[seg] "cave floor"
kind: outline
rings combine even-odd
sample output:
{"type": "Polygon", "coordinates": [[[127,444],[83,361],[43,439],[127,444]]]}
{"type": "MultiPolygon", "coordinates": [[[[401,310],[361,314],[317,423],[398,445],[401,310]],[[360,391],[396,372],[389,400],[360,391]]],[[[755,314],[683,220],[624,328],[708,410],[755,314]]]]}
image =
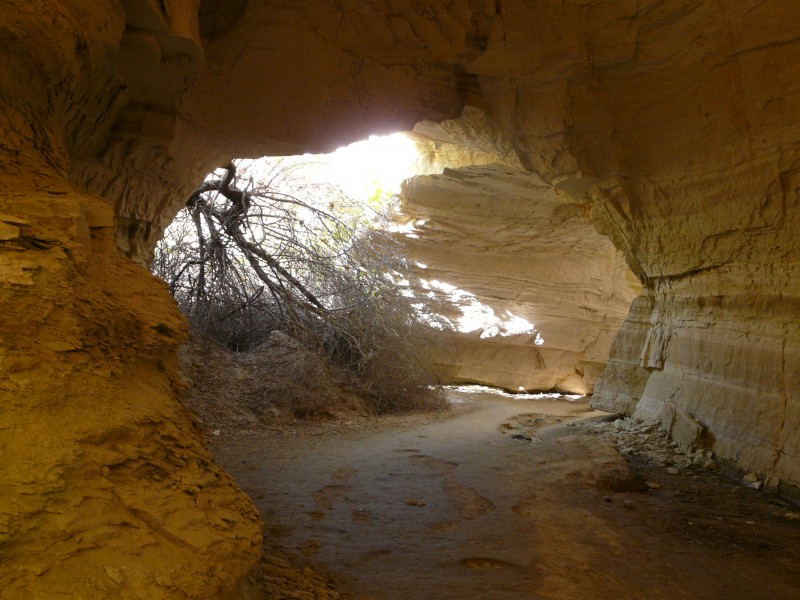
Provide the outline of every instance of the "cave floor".
{"type": "Polygon", "coordinates": [[[603,418],[584,403],[552,400],[521,400],[494,394],[454,392],[456,404],[447,415],[391,419],[380,425],[349,428],[303,427],[248,436],[215,437],[212,449],[261,510],[265,524],[265,560],[252,579],[267,598],[461,599],[637,599],[800,598],[800,523],[781,516],[793,508],[777,497],[743,487],[714,471],[686,470],[673,477],[662,467],[624,459],[609,438],[567,424],[578,419],[603,418]],[[526,438],[514,439],[514,426],[522,418],[540,428],[526,438]]]}

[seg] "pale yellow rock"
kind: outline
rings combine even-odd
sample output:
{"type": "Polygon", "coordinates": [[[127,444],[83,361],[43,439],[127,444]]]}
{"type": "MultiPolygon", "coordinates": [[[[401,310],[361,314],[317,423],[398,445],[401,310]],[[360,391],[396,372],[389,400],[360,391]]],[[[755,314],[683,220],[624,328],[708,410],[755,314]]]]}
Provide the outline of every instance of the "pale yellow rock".
{"type": "Polygon", "coordinates": [[[63,340],[40,340],[39,343],[49,350],[56,352],[66,352],[78,349],[81,347],[79,343],[71,342],[63,340]]]}
{"type": "Polygon", "coordinates": [[[456,167],[474,183],[479,168],[490,169],[500,211],[482,230],[465,198],[425,198],[432,240],[476,241],[470,261],[436,250],[441,266],[486,300],[496,285],[500,304],[524,312],[557,343],[555,363],[599,369],[614,328],[603,325],[598,341],[569,337],[566,325],[584,303],[576,291],[596,268],[562,269],[554,258],[527,249],[563,245],[578,207],[613,244],[592,246],[584,264],[609,266],[586,291],[587,313],[577,330],[597,332],[601,314],[619,315],[620,302],[605,285],[621,279],[617,250],[644,286],[615,340],[594,397],[597,405],[655,423],[671,407],[702,425],[716,457],[779,482],[780,492],[800,487],[800,196],[800,80],[799,13],[792,2],[598,0],[589,2],[399,0],[388,3],[255,0],[245,3],[133,0],[98,3],[55,0],[42,8],[20,0],[0,2],[4,41],[0,49],[1,212],[26,222],[7,221],[24,236],[4,239],[0,256],[0,350],[5,378],[0,400],[0,530],[4,541],[0,591],[7,598],[78,597],[212,598],[236,595],[260,548],[260,526],[251,504],[210,458],[196,425],[177,401],[176,351],[185,329],[165,289],[128,259],[145,265],[159,234],[206,172],[235,156],[328,150],[374,133],[411,129],[458,117],[467,104],[488,118],[448,131],[450,149],[468,142],[472,154],[456,167]],[[539,200],[554,224],[530,237],[524,223],[539,200]],[[532,180],[572,198],[559,200],[526,187],[524,203],[508,191],[532,180]],[[51,352],[38,341],[81,339],[81,352],[51,352]],[[125,559],[124,583],[116,584],[103,569],[125,559]],[[543,292],[566,301],[550,314],[537,302],[543,292]],[[489,259],[481,250],[503,238],[504,252],[489,259]],[[109,449],[127,458],[112,468],[103,462],[109,449]],[[514,285],[501,285],[493,274],[511,273],[514,285]],[[152,323],[168,325],[173,336],[153,331],[152,323]],[[189,532],[178,531],[167,522],[172,514],[189,532]],[[447,219],[466,230],[446,230],[447,219]],[[191,458],[201,471],[185,469],[191,458]]]}
{"type": "Polygon", "coordinates": [[[0,222],[16,225],[31,225],[31,222],[13,215],[5,214],[0,214],[0,222]]]}
{"type": "Polygon", "coordinates": [[[609,239],[597,233],[585,213],[583,205],[522,169],[514,154],[491,127],[485,114],[472,109],[457,120],[416,128],[415,138],[423,149],[423,167],[429,174],[413,178],[404,185],[396,221],[400,227],[399,237],[410,259],[425,266],[417,271],[427,289],[416,290],[423,295],[438,291],[434,283],[440,281],[458,289],[448,294],[439,291],[439,312],[464,332],[452,337],[454,349],[440,358],[449,383],[478,383],[513,390],[556,390],[581,394],[590,393],[605,364],[613,338],[640,286],[609,239]],[[514,335],[513,324],[529,323],[532,330],[514,335]],[[486,316],[476,320],[470,316],[480,311],[486,316]]]}

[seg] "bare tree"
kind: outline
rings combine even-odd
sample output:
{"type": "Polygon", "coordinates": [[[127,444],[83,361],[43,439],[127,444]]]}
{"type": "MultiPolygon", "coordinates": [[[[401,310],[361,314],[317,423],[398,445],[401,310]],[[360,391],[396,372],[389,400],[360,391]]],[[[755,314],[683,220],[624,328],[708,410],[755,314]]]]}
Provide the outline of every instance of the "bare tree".
{"type": "Polygon", "coordinates": [[[437,382],[429,351],[435,342],[431,328],[422,324],[407,291],[396,284],[407,277],[406,261],[391,238],[370,225],[369,214],[330,185],[303,195],[281,191],[276,183],[290,176],[294,167],[275,162],[262,182],[241,174],[234,162],[215,172],[194,191],[157,249],[152,271],[163,278],[195,330],[238,351],[249,351],[263,342],[271,331],[282,331],[323,354],[335,367],[351,376],[352,385],[380,411],[396,409],[435,395],[430,386],[437,382]]]}

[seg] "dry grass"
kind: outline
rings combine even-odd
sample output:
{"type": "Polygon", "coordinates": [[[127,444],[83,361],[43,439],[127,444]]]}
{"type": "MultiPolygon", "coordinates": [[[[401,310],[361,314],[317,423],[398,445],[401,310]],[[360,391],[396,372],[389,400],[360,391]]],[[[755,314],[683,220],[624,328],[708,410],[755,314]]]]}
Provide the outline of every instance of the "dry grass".
{"type": "Polygon", "coordinates": [[[181,351],[182,370],[192,385],[184,399],[208,431],[221,430],[256,431],[300,419],[336,419],[368,412],[360,398],[348,390],[346,382],[318,356],[304,348],[295,340],[274,332],[256,353],[235,353],[208,339],[193,337],[181,351]]]}
{"type": "MultiPolygon", "coordinates": [[[[258,432],[271,428],[281,428],[301,422],[311,423],[361,420],[389,412],[401,413],[413,410],[433,410],[445,408],[446,404],[438,389],[431,391],[428,400],[423,401],[411,394],[405,401],[402,391],[395,392],[389,400],[391,405],[377,406],[376,399],[379,390],[364,389],[363,380],[338,368],[325,356],[309,349],[297,340],[281,332],[272,332],[262,346],[252,353],[235,353],[210,339],[192,336],[181,352],[182,369],[191,386],[184,399],[208,432],[258,432]]],[[[401,385],[393,376],[390,365],[386,365],[385,384],[401,385]]],[[[374,362],[370,368],[377,371],[381,366],[374,362]]]]}

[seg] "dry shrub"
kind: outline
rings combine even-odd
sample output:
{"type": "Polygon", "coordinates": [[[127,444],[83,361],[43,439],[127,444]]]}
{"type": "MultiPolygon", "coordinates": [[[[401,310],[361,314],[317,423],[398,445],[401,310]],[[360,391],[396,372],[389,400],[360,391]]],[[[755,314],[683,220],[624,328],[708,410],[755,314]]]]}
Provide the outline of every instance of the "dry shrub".
{"type": "Polygon", "coordinates": [[[347,375],[350,386],[364,398],[375,413],[400,412],[427,407],[435,408],[445,405],[440,378],[433,361],[444,339],[441,334],[418,322],[410,306],[396,299],[394,304],[383,302],[362,305],[357,311],[336,316],[336,328],[330,327],[322,344],[331,362],[347,375]]]}
{"type": "Polygon", "coordinates": [[[255,372],[269,375],[262,377],[251,398],[251,407],[257,414],[264,415],[269,410],[289,413],[296,418],[333,418],[342,413],[353,412],[363,412],[365,408],[359,397],[351,391],[346,381],[321,354],[311,350],[299,341],[280,331],[274,331],[268,337],[265,343],[249,355],[249,362],[255,372]]]}
{"type": "Polygon", "coordinates": [[[257,351],[246,353],[233,352],[210,339],[193,335],[181,351],[182,370],[192,384],[185,397],[186,402],[208,430],[257,431],[265,425],[276,425],[296,419],[328,419],[363,415],[369,412],[359,397],[350,390],[346,381],[319,355],[310,351],[299,342],[279,332],[274,332],[257,351]]]}
{"type": "Polygon", "coordinates": [[[338,194],[322,201],[296,197],[253,182],[242,185],[233,162],[197,188],[156,249],[153,272],[165,279],[196,335],[206,337],[236,351],[252,353],[253,368],[258,369],[258,357],[269,355],[270,376],[263,387],[263,406],[276,406],[281,396],[297,416],[323,415],[328,407],[342,400],[340,391],[329,393],[327,385],[341,383],[365,401],[373,413],[397,412],[427,406],[440,406],[444,403],[432,358],[442,336],[420,320],[420,300],[408,297],[408,288],[398,284],[409,279],[408,265],[394,240],[377,230],[359,207],[338,194]],[[277,348],[292,355],[282,363],[274,359],[277,348]],[[341,214],[331,214],[336,206],[341,214]]]}

